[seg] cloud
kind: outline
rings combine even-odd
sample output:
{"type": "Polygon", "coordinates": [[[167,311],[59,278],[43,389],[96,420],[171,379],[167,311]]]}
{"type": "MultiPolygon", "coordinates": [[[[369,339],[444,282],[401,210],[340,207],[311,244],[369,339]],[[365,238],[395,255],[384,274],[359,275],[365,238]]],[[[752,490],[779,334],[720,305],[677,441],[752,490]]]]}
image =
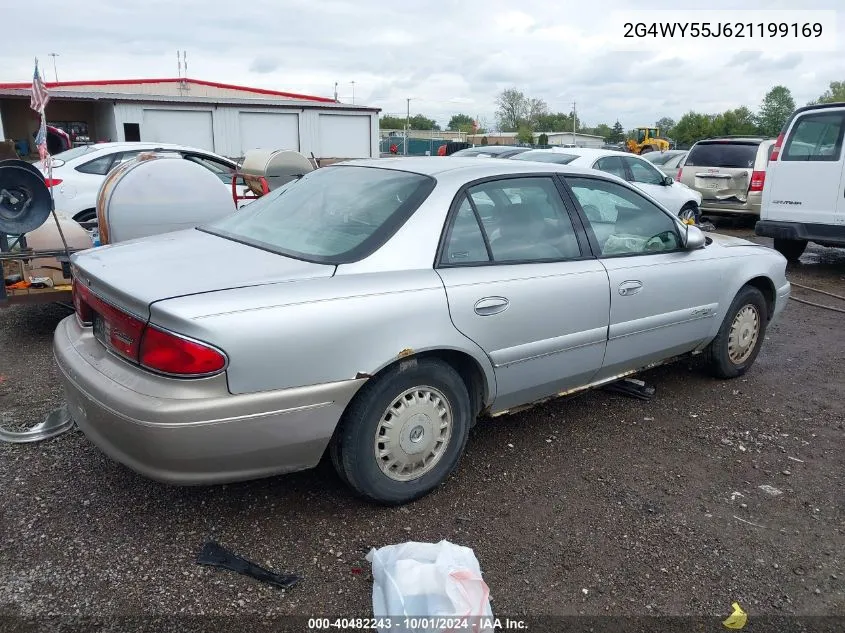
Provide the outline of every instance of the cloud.
{"type": "Polygon", "coordinates": [[[280,63],[278,60],[264,57],[265,58],[255,58],[249,68],[250,72],[262,74],[270,73],[276,70],[280,67],[280,63]]]}
{"type": "MultiPolygon", "coordinates": [[[[705,50],[679,41],[649,43],[648,50],[620,52],[622,33],[613,32],[611,13],[637,8],[635,0],[616,0],[566,5],[564,10],[543,0],[523,0],[518,6],[507,0],[464,0],[457,2],[354,0],[251,0],[248,11],[235,12],[225,0],[148,0],[142,4],[79,0],[71,11],[60,0],[40,0],[39,9],[43,15],[61,15],[63,19],[40,21],[38,30],[8,29],[0,41],[0,81],[29,81],[33,57],[40,56],[43,65],[49,52],[56,52],[60,80],[176,76],[175,50],[187,50],[189,76],[223,82],[330,96],[337,81],[340,99],[350,101],[355,80],[355,102],[376,106],[390,113],[405,114],[407,98],[412,98],[412,112],[423,112],[444,124],[457,112],[494,120],[496,94],[512,86],[532,97],[544,99],[552,110],[569,111],[574,100],[581,119],[590,124],[621,122],[627,129],[667,116],[677,119],[687,111],[714,112],[745,105],[755,110],[772,85],[788,85],[799,105],[822,94],[831,80],[844,80],[840,57],[832,53],[791,53],[750,41],[748,52],[721,52],[717,42],[705,50]]],[[[654,20],[660,20],[665,10],[696,9],[700,5],[692,0],[655,1],[654,20]]],[[[806,0],[801,10],[836,9],[842,0],[806,0]]],[[[745,0],[743,9],[771,10],[773,0],[745,0]]],[[[707,7],[728,13],[736,4],[728,0],[711,0],[707,7]]],[[[0,0],[6,14],[15,0],[0,0]]],[[[845,24],[840,21],[839,41],[845,34],[845,24]]],[[[784,0],[776,7],[789,8],[784,0]]]]}

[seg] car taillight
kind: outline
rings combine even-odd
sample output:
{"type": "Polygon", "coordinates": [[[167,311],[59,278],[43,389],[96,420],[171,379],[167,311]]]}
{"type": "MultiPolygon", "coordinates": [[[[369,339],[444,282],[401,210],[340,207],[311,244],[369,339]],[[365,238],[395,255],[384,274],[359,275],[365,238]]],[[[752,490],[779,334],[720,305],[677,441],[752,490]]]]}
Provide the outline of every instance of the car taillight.
{"type": "Polygon", "coordinates": [[[774,146],[769,160],[772,161],[777,161],[778,157],[781,150],[784,139],[784,134],[782,131],[778,136],[776,142],[774,146]]]}
{"type": "Polygon", "coordinates": [[[753,171],[751,177],[749,192],[760,192],[764,189],[765,175],[765,171],[753,171]]]}
{"type": "Polygon", "coordinates": [[[682,166],[680,169],[679,167],[677,174],[676,173],[675,179],[677,182],[681,182],[683,170],[682,166]]]}
{"type": "Polygon", "coordinates": [[[72,282],[72,294],[75,311],[78,321],[83,325],[90,325],[93,320],[93,312],[90,306],[85,299],[85,290],[78,280],[74,278],[72,282]]]}
{"type": "Polygon", "coordinates": [[[148,369],[176,376],[193,377],[214,374],[224,369],[227,361],[223,353],[216,349],[200,342],[187,339],[150,325],[145,321],[124,312],[101,299],[75,277],[72,283],[74,304],[78,320],[84,327],[93,325],[95,338],[102,344],[121,356],[148,369]]]}
{"type": "Polygon", "coordinates": [[[183,338],[152,326],[147,326],[143,334],[140,350],[139,361],[141,365],[153,370],[173,375],[190,376],[206,375],[218,372],[226,366],[226,358],[217,350],[201,343],[183,338]]]}
{"type": "Polygon", "coordinates": [[[45,183],[48,188],[55,186],[57,186],[62,183],[62,179],[52,178],[45,177],[45,183]]]}

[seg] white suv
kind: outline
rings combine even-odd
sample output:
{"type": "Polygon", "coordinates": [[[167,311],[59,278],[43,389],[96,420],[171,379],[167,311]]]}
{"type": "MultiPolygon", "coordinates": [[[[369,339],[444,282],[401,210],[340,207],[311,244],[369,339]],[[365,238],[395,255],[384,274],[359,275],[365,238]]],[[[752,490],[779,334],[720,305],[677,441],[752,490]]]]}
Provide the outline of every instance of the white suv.
{"type": "Polygon", "coordinates": [[[845,103],[836,103],[808,106],[797,109],[786,123],[778,138],[769,163],[763,192],[760,219],[754,228],[757,235],[774,238],[774,247],[789,260],[795,261],[801,256],[809,240],[823,246],[845,246],[845,163],[843,159],[843,136],[845,132],[845,103]]]}
{"type": "Polygon", "coordinates": [[[198,163],[214,172],[224,184],[231,188],[232,175],[237,168],[237,162],[203,150],[178,145],[146,142],[119,142],[79,146],[57,154],[53,158],[52,182],[48,177],[47,171],[37,164],[45,176],[48,186],[52,187],[57,211],[62,213],[81,223],[90,223],[96,221],[96,199],[101,185],[111,169],[145,151],[157,150],[180,153],[185,159],[198,163]]]}

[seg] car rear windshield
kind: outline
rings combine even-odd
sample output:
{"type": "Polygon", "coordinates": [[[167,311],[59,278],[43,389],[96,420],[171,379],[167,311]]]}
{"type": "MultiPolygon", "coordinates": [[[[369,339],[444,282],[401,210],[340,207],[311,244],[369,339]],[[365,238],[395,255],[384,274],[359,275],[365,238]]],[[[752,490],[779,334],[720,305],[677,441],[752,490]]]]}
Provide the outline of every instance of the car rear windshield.
{"type": "Polygon", "coordinates": [[[753,142],[742,143],[738,142],[700,142],[693,147],[686,158],[685,166],[698,166],[732,168],[752,168],[755,162],[759,143],[753,142]]]}
{"type": "Polygon", "coordinates": [[[386,242],[404,223],[434,188],[434,179],[424,175],[390,169],[338,165],[320,168],[267,194],[230,217],[199,228],[207,232],[283,255],[303,260],[334,265],[356,261],[369,255],[386,242]]]}
{"type": "Polygon", "coordinates": [[[537,151],[529,151],[517,155],[512,158],[515,160],[520,160],[561,164],[568,164],[577,158],[577,156],[555,152],[537,151]]]}

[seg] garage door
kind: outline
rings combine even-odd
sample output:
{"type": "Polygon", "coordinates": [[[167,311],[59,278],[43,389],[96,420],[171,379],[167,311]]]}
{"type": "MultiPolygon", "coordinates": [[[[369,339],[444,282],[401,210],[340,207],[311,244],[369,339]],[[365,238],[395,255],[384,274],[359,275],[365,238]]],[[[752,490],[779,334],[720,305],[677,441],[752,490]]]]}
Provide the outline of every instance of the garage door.
{"type": "Polygon", "coordinates": [[[251,149],[282,149],[299,151],[300,147],[299,134],[299,115],[294,113],[273,113],[239,112],[241,148],[241,156],[251,149]]]}
{"type": "Polygon", "coordinates": [[[354,158],[371,157],[371,116],[353,115],[334,115],[320,114],[319,119],[320,158],[354,158]]]}
{"type": "Polygon", "coordinates": [[[212,119],[212,113],[208,111],[145,109],[141,129],[141,141],[181,144],[196,148],[214,151],[212,119]]]}

